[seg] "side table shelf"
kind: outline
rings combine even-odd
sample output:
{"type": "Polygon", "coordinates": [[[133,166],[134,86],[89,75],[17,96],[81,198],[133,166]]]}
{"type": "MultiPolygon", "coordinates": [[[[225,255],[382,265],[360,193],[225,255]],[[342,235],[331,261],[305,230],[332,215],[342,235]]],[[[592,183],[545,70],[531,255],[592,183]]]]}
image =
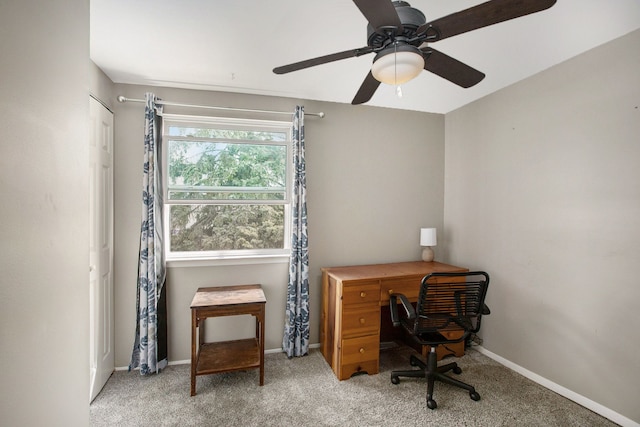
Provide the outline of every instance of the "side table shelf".
{"type": "Polygon", "coordinates": [[[205,375],[260,367],[259,344],[257,339],[240,340],[211,343],[204,343],[200,346],[197,357],[196,371],[196,375],[205,375]]]}
{"type": "Polygon", "coordinates": [[[266,299],[260,285],[240,285],[232,286],[199,288],[196,293],[191,304],[192,320],[191,379],[191,396],[196,395],[196,376],[256,368],[260,370],[259,385],[264,385],[264,328],[266,299]],[[205,320],[210,317],[242,315],[243,314],[253,315],[256,319],[256,333],[254,338],[209,343],[205,342],[205,320]]]}

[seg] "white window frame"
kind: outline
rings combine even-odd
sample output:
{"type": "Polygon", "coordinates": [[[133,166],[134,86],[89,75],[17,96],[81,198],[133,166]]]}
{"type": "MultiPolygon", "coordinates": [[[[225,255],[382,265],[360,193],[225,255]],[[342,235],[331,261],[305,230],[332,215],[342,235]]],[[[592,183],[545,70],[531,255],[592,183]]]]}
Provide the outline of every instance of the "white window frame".
{"type": "MultiPolygon", "coordinates": [[[[288,262],[291,250],[291,197],[293,182],[293,160],[292,127],[291,122],[201,116],[170,114],[163,114],[162,139],[162,164],[164,173],[162,178],[163,194],[164,243],[166,260],[168,265],[191,266],[230,264],[288,262]],[[171,233],[169,211],[172,205],[185,204],[198,204],[191,200],[178,200],[170,201],[168,197],[168,140],[177,138],[168,135],[168,127],[173,124],[199,126],[219,126],[223,129],[229,129],[284,132],[287,136],[285,143],[287,160],[286,169],[286,186],[284,199],[273,204],[284,205],[284,248],[278,249],[227,250],[213,251],[171,251],[170,244],[171,233]]],[[[245,141],[249,144],[283,145],[283,142],[261,141],[245,141]]],[[[239,200],[230,204],[257,204],[246,200],[239,200]]],[[[219,204],[211,201],[205,204],[219,204]]],[[[239,140],[233,143],[244,143],[239,140]]]]}

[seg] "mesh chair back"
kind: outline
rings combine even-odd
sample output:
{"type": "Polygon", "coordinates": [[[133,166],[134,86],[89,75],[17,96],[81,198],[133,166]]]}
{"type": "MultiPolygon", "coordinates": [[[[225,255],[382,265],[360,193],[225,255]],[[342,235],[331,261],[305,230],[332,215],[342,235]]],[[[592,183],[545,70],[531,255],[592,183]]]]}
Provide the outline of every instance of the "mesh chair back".
{"type": "Polygon", "coordinates": [[[480,328],[480,322],[483,311],[485,298],[489,282],[489,276],[484,272],[466,272],[464,273],[433,273],[423,278],[416,308],[416,318],[413,324],[413,334],[417,336],[431,334],[454,329],[464,329],[465,335],[458,340],[463,340],[471,333],[477,332],[480,328]]]}

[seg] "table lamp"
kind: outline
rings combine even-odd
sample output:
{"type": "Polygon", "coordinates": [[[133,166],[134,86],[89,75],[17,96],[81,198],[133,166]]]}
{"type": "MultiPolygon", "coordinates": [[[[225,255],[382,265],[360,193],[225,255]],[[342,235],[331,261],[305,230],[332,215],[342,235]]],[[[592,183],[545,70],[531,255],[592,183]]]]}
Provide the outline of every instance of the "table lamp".
{"type": "Polygon", "coordinates": [[[422,228],[420,231],[420,244],[423,248],[422,257],[423,261],[430,262],[434,260],[434,252],[431,247],[437,245],[437,237],[435,228],[422,228]]]}

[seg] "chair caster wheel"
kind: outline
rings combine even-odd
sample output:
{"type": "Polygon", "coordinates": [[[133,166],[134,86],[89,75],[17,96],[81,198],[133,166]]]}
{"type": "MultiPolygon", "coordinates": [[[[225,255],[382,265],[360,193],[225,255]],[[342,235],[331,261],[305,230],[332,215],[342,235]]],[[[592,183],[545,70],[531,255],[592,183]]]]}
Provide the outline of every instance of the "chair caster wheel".
{"type": "Polygon", "coordinates": [[[470,392],[470,398],[475,401],[479,401],[481,397],[480,396],[477,392],[473,391],[475,392],[470,392]]]}
{"type": "Polygon", "coordinates": [[[410,360],[410,365],[414,367],[419,365],[416,357],[413,355],[411,355],[410,360]]]}
{"type": "Polygon", "coordinates": [[[432,410],[436,409],[437,407],[437,403],[432,399],[428,399],[427,402],[427,407],[432,410]]]}
{"type": "Polygon", "coordinates": [[[460,367],[456,366],[456,367],[452,369],[452,372],[458,375],[462,373],[462,369],[460,367]]]}
{"type": "Polygon", "coordinates": [[[398,376],[396,376],[392,375],[391,378],[391,382],[392,384],[396,384],[396,385],[400,383],[400,380],[398,376]]]}

